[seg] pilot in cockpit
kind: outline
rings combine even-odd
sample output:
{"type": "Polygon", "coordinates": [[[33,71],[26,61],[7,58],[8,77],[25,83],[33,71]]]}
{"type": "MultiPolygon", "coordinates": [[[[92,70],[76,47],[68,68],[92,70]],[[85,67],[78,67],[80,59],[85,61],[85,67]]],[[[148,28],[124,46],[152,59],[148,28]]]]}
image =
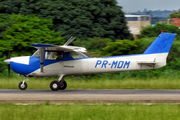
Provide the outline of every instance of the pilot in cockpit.
{"type": "Polygon", "coordinates": [[[61,52],[57,52],[56,54],[57,56],[56,60],[62,60],[62,53],[61,52]]]}

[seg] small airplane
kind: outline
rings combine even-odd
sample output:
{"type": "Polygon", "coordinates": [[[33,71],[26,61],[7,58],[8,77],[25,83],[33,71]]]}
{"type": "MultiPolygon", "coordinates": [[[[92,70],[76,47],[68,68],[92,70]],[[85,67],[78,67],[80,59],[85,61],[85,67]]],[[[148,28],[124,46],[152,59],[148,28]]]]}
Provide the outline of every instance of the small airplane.
{"type": "Polygon", "coordinates": [[[38,50],[31,56],[14,57],[3,61],[9,64],[11,68],[14,72],[24,76],[24,80],[19,83],[19,89],[24,91],[27,87],[27,82],[26,84],[27,77],[36,76],[40,77],[44,77],[59,76],[59,80],[50,82],[50,87],[52,91],[65,90],[67,86],[66,80],[65,82],[64,77],[69,75],[86,74],[100,73],[109,72],[117,72],[126,71],[141,70],[154,69],[162,67],[166,65],[166,59],[176,35],[172,33],[165,33],[161,32],[159,36],[155,40],[146,50],[143,54],[126,55],[120,56],[116,56],[96,58],[90,58],[85,55],[86,49],[82,47],[72,46],[68,45],[76,38],[72,37],[62,46],[48,44],[38,43],[30,44],[38,50]]]}

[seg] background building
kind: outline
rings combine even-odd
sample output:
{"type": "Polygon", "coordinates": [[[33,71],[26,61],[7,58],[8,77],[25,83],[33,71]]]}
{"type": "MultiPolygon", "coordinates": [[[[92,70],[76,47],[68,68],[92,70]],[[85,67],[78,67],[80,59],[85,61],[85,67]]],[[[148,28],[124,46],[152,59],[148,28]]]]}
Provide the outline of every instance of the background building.
{"type": "Polygon", "coordinates": [[[175,25],[180,28],[180,18],[172,18],[171,23],[171,24],[175,25]]]}
{"type": "Polygon", "coordinates": [[[151,16],[149,15],[125,15],[126,19],[127,25],[129,28],[130,32],[134,35],[140,34],[140,32],[142,29],[142,27],[149,26],[151,25],[151,16]]]}

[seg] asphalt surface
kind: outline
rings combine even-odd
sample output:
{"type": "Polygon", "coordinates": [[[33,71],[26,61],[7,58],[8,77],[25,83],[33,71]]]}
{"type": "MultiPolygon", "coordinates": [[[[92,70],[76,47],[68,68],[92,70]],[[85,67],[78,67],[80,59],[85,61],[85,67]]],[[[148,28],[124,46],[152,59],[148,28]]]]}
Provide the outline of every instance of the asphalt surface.
{"type": "Polygon", "coordinates": [[[106,89],[94,89],[90,90],[84,89],[71,89],[55,91],[51,91],[50,89],[29,89],[25,90],[13,89],[0,89],[0,102],[41,102],[45,101],[58,102],[163,102],[180,103],[180,90],[143,90],[123,89],[118,89],[114,90],[106,89]]]}

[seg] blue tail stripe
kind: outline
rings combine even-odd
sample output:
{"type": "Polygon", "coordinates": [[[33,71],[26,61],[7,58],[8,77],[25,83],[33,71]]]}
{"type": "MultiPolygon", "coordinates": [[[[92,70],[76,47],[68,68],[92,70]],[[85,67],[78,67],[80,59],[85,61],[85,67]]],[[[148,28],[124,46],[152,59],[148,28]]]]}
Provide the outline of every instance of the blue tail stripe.
{"type": "Polygon", "coordinates": [[[169,33],[161,33],[156,39],[147,49],[143,54],[147,54],[162,53],[167,53],[169,52],[173,42],[176,35],[177,34],[169,33]]]}

